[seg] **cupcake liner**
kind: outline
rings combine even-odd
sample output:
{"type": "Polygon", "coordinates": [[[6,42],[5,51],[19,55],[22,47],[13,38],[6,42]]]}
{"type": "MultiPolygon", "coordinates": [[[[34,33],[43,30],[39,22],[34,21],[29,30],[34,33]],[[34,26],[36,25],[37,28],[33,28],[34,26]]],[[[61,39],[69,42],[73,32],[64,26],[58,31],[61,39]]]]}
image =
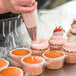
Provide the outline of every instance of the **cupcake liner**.
{"type": "Polygon", "coordinates": [[[53,50],[62,50],[63,45],[50,45],[50,49],[53,50]]]}
{"type": "Polygon", "coordinates": [[[35,50],[35,51],[31,49],[32,51],[32,55],[35,55],[42,56],[43,53],[50,50],[50,48],[48,48],[48,49],[43,51],[39,50],[35,50]]]}
{"type": "Polygon", "coordinates": [[[65,52],[66,56],[65,61],[66,63],[75,64],[76,64],[76,53],[73,53],[65,52]]]}
{"type": "Polygon", "coordinates": [[[59,59],[61,60],[56,60],[58,61],[54,60],[49,64],[46,65],[47,68],[50,69],[54,70],[62,68],[64,64],[64,59],[59,59]]]}

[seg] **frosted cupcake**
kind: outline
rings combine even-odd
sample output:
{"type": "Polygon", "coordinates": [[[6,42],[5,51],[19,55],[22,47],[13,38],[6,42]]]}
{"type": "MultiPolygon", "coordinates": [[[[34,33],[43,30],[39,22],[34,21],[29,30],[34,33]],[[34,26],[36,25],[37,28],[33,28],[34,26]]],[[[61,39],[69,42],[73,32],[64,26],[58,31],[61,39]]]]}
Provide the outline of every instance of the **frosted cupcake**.
{"type": "Polygon", "coordinates": [[[66,55],[65,62],[68,63],[72,63],[70,64],[76,63],[76,43],[71,43],[69,42],[65,44],[64,43],[63,50],[64,51],[66,55]]]}
{"type": "Polygon", "coordinates": [[[66,39],[61,36],[52,36],[49,41],[51,51],[52,50],[62,50],[62,48],[65,42],[66,43],[67,42],[66,39]]]}
{"type": "Polygon", "coordinates": [[[64,31],[61,27],[60,25],[58,28],[57,26],[55,30],[54,28],[53,35],[54,36],[63,36],[64,32],[64,31]]]}
{"type": "Polygon", "coordinates": [[[41,56],[44,52],[49,50],[49,44],[47,40],[43,39],[39,38],[41,39],[38,39],[34,41],[32,41],[31,45],[32,55],[37,55],[41,56]]]}
{"type": "Polygon", "coordinates": [[[59,69],[63,67],[65,55],[63,52],[59,51],[47,51],[49,52],[45,52],[43,55],[43,56],[47,63],[46,62],[46,67],[49,69],[56,70],[54,69],[59,69]]]}

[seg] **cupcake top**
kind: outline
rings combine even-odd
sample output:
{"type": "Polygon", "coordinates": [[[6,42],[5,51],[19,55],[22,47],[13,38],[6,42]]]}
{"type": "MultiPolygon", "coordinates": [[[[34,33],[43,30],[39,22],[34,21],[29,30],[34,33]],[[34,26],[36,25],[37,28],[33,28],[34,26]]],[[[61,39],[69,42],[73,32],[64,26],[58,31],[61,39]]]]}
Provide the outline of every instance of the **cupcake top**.
{"type": "Polygon", "coordinates": [[[49,51],[45,53],[44,56],[50,58],[57,58],[63,56],[63,53],[56,51],[49,51]]]}
{"type": "Polygon", "coordinates": [[[0,70],[0,75],[3,76],[23,76],[23,71],[21,69],[14,67],[9,67],[5,69],[4,68],[1,72],[0,70]]]}
{"type": "Polygon", "coordinates": [[[37,56],[27,56],[29,57],[25,57],[23,60],[24,63],[32,64],[36,64],[44,62],[43,61],[43,59],[41,57],[37,56]]]}
{"type": "Polygon", "coordinates": [[[56,36],[63,36],[64,32],[64,31],[61,27],[61,26],[57,27],[56,27],[53,32],[53,35],[56,36]]]}
{"type": "Polygon", "coordinates": [[[76,43],[75,43],[68,42],[64,44],[63,47],[64,50],[70,52],[76,52],[76,43]]]}
{"type": "Polygon", "coordinates": [[[17,56],[24,56],[29,54],[30,52],[26,49],[16,49],[12,51],[11,50],[11,54],[17,56]]]}
{"type": "Polygon", "coordinates": [[[32,41],[31,46],[32,48],[37,49],[44,49],[48,47],[49,45],[48,41],[44,39],[40,38],[34,41],[32,41]]]}
{"type": "Polygon", "coordinates": [[[50,44],[56,44],[60,45],[65,43],[66,41],[67,43],[66,39],[61,36],[52,36],[50,39],[50,44]]]}

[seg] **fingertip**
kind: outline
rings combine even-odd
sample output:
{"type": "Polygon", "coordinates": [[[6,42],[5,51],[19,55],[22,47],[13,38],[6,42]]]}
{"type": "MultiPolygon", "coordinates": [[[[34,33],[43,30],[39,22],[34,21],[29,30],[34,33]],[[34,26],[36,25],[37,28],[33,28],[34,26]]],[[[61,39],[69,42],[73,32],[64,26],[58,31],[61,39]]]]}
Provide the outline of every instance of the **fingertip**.
{"type": "Polygon", "coordinates": [[[30,10],[30,11],[34,11],[37,7],[37,2],[35,1],[30,10]]]}

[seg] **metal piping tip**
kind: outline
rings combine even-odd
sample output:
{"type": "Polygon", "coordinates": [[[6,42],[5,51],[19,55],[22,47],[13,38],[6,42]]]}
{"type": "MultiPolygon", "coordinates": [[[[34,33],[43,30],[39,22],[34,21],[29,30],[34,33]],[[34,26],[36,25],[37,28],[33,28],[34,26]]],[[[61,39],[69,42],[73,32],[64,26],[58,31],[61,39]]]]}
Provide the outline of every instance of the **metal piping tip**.
{"type": "Polygon", "coordinates": [[[37,38],[37,26],[31,28],[27,28],[27,30],[32,41],[36,40],[37,38]]]}

